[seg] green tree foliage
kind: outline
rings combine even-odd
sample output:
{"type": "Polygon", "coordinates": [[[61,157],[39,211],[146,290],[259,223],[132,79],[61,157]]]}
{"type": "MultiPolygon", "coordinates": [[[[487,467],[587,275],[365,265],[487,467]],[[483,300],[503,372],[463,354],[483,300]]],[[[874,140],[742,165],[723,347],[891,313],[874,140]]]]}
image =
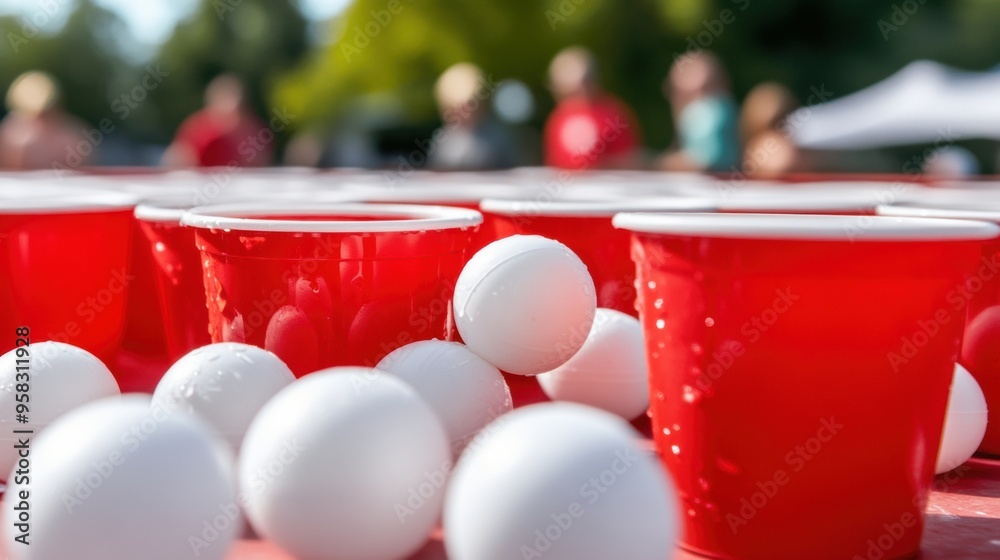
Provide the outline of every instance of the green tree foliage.
{"type": "Polygon", "coordinates": [[[80,0],[75,10],[67,15],[60,12],[66,9],[64,4],[49,4],[53,8],[47,11],[42,7],[26,16],[0,17],[0,92],[5,92],[13,80],[22,73],[31,70],[43,70],[55,76],[61,84],[64,95],[64,104],[68,110],[93,124],[112,115],[108,86],[131,70],[109,37],[124,32],[124,24],[112,13],[88,0],[80,0]],[[64,16],[65,22],[57,21],[64,16]]]}

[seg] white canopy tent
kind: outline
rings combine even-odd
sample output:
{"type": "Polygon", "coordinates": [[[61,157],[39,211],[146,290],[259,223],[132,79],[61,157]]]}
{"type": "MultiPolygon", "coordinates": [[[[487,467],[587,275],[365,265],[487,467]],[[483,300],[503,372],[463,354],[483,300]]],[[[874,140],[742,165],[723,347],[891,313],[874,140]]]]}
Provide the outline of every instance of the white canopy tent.
{"type": "Polygon", "coordinates": [[[800,109],[789,118],[793,142],[805,148],[839,150],[872,148],[923,143],[947,144],[958,140],[974,138],[1000,140],[1000,71],[974,72],[959,70],[932,61],[916,61],[888,78],[865,89],[830,102],[800,109]]]}

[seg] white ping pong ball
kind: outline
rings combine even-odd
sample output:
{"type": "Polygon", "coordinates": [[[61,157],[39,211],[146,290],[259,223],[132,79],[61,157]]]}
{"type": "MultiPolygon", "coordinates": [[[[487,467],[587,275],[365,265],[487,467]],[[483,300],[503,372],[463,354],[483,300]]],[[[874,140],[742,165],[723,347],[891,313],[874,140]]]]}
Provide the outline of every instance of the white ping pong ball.
{"type": "Polygon", "coordinates": [[[641,324],[638,319],[613,309],[599,308],[589,335],[580,350],[564,364],[537,377],[543,390],[549,398],[555,401],[569,401],[596,407],[630,420],[644,413],[649,407],[648,370],[641,324]]]}
{"type": "Polygon", "coordinates": [[[515,374],[534,375],[551,370],[564,363],[579,350],[591,329],[596,309],[596,289],[586,267],[576,254],[559,242],[539,236],[516,235],[493,242],[475,254],[462,271],[457,282],[454,297],[455,322],[464,342],[475,353],[502,371],[515,374]]]}
{"type": "Polygon", "coordinates": [[[490,433],[462,456],[454,470],[446,499],[444,518],[444,543],[450,560],[508,560],[514,558],[540,558],[547,560],[617,559],[642,560],[662,560],[672,556],[678,528],[678,499],[667,474],[655,456],[640,447],[641,436],[622,419],[604,411],[572,403],[546,403],[520,408],[497,420],[483,432],[490,433]]]}
{"type": "Polygon", "coordinates": [[[14,430],[32,430],[35,437],[58,417],[88,402],[121,394],[119,387],[110,370],[96,357],[85,350],[61,342],[47,341],[32,344],[21,351],[14,349],[0,357],[0,419],[0,476],[6,476],[18,459],[17,451],[13,446],[16,441],[14,430]],[[18,404],[27,404],[26,423],[18,422],[18,404]],[[18,403],[19,385],[24,384],[30,401],[18,403]],[[30,362],[18,362],[26,359],[30,362]]]}
{"type": "Polygon", "coordinates": [[[458,456],[470,441],[487,425],[501,415],[511,411],[513,407],[509,388],[499,370],[474,354],[464,344],[435,340],[413,342],[392,352],[380,361],[376,369],[395,375],[413,387],[433,408],[442,422],[450,439],[453,456],[458,456]]]}
{"type": "Polygon", "coordinates": [[[941,474],[956,468],[971,458],[982,441],[986,431],[988,414],[986,401],[983,391],[970,372],[960,365],[956,364],[950,392],[943,432],[936,465],[935,474],[941,474]]]}
{"type": "Polygon", "coordinates": [[[405,559],[422,547],[440,517],[451,461],[446,432],[432,409],[413,388],[392,375],[369,368],[336,367],[306,375],[277,394],[254,419],[243,442],[238,468],[240,484],[246,497],[244,508],[256,532],[296,558],[320,559],[329,558],[388,560],[405,559]]]}
{"type": "Polygon", "coordinates": [[[232,457],[225,445],[199,419],[185,415],[155,416],[146,396],[128,395],[91,402],[61,417],[32,443],[30,473],[26,480],[13,476],[3,500],[6,549],[13,560],[44,560],[78,558],[109,560],[175,560],[183,558],[222,560],[243,525],[236,497],[232,457]],[[14,542],[19,533],[13,522],[19,515],[21,492],[27,492],[30,505],[29,547],[14,542]]]}
{"type": "Polygon", "coordinates": [[[280,390],[295,380],[294,375],[281,359],[274,354],[258,347],[241,343],[223,342],[208,345],[194,350],[178,360],[161,379],[153,394],[152,405],[170,412],[181,411],[199,416],[237,451],[248,426],[264,404],[280,390]]]}

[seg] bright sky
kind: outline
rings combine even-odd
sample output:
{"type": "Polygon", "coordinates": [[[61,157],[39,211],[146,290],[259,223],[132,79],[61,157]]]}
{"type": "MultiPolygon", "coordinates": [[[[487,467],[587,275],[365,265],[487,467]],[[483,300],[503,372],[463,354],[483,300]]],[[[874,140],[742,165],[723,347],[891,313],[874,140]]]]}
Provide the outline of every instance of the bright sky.
{"type": "MultiPolygon", "coordinates": [[[[212,0],[95,0],[100,4],[118,13],[129,26],[136,38],[143,43],[154,45],[160,44],[167,39],[177,22],[189,14],[200,1],[212,0]]],[[[0,13],[16,13],[30,19],[33,15],[43,11],[43,7],[54,3],[61,6],[61,13],[53,20],[58,26],[75,4],[75,0],[0,0],[0,13]]],[[[298,0],[304,14],[312,20],[323,20],[338,14],[349,4],[351,0],[298,0]]]]}

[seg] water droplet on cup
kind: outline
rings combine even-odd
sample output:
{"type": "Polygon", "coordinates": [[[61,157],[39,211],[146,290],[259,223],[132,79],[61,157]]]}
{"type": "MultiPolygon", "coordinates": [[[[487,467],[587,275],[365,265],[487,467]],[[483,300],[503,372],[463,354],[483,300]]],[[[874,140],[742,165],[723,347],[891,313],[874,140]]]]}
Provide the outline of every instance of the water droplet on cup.
{"type": "Polygon", "coordinates": [[[683,388],[683,400],[687,403],[691,404],[695,404],[699,403],[703,399],[703,395],[701,391],[693,387],[685,385],[683,388]]]}

